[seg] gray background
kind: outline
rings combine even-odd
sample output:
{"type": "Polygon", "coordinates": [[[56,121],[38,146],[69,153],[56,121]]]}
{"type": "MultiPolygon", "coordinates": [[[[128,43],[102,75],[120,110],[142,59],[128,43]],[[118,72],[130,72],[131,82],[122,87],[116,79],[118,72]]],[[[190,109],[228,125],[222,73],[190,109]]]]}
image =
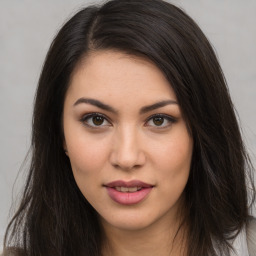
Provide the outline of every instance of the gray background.
{"type": "MultiPolygon", "coordinates": [[[[24,180],[24,170],[17,176],[20,168],[30,144],[31,118],[34,93],[46,52],[56,32],[64,22],[81,7],[91,3],[96,3],[100,1],[58,0],[0,0],[0,147],[0,200],[1,204],[0,217],[0,245],[7,224],[12,198],[17,198],[18,192],[24,180]]],[[[171,2],[183,8],[199,24],[214,46],[227,79],[233,100],[239,115],[245,141],[255,164],[256,146],[256,87],[255,83],[256,79],[256,0],[172,0],[171,2]]]]}

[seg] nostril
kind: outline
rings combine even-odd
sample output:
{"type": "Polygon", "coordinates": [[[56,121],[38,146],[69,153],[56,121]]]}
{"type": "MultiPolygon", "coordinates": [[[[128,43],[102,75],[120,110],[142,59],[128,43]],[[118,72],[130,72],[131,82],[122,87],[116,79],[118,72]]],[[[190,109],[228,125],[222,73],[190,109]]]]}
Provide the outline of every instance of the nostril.
{"type": "Polygon", "coordinates": [[[110,161],[113,167],[117,169],[128,170],[137,169],[141,167],[145,164],[146,160],[146,158],[144,152],[141,150],[136,149],[138,150],[133,149],[135,150],[131,150],[128,152],[127,150],[113,151],[110,157],[110,161]]]}

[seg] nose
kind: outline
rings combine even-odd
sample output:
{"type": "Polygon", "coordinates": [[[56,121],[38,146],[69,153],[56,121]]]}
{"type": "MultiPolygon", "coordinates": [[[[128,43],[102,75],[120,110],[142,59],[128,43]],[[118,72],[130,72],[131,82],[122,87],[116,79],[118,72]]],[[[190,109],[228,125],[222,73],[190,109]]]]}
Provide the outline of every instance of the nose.
{"type": "Polygon", "coordinates": [[[146,158],[144,150],[143,152],[142,144],[140,141],[139,136],[139,132],[135,130],[137,129],[127,127],[123,129],[118,131],[115,135],[113,141],[113,145],[111,154],[110,159],[112,165],[116,168],[123,170],[129,170],[136,169],[143,166],[145,164],[146,158]]]}

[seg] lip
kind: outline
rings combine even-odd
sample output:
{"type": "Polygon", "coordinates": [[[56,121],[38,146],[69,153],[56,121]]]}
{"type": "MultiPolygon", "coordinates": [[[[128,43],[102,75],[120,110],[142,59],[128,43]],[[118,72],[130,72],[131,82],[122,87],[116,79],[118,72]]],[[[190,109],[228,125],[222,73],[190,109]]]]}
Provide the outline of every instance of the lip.
{"type": "Polygon", "coordinates": [[[106,185],[103,186],[106,187],[109,197],[114,201],[119,204],[124,205],[132,205],[137,204],[144,200],[149,194],[153,188],[154,186],[138,180],[126,181],[121,180],[117,180],[106,184],[106,185]],[[115,187],[125,187],[129,188],[134,187],[141,187],[141,189],[135,192],[122,192],[115,189],[115,187]]]}
{"type": "Polygon", "coordinates": [[[153,185],[149,184],[146,183],[139,180],[124,181],[122,180],[117,180],[106,184],[105,186],[108,187],[113,187],[111,188],[116,187],[141,187],[146,188],[153,187],[153,185]]]}

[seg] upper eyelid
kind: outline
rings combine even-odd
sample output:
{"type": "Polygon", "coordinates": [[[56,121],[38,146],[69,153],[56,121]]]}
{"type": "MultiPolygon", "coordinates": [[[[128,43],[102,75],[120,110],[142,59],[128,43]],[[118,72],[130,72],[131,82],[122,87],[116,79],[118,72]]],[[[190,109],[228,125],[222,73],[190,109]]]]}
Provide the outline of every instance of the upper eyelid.
{"type": "Polygon", "coordinates": [[[83,125],[85,125],[92,128],[97,129],[103,128],[104,127],[108,125],[105,125],[93,126],[89,124],[85,121],[88,121],[86,120],[95,116],[100,116],[104,118],[106,122],[107,121],[111,126],[112,124],[112,123],[107,116],[101,113],[93,112],[91,113],[85,114],[78,120],[83,123],[85,124],[83,125]]]}
{"type": "Polygon", "coordinates": [[[178,121],[178,119],[174,117],[167,114],[153,114],[155,115],[151,115],[148,119],[147,118],[144,125],[147,127],[153,128],[159,130],[164,129],[168,129],[170,127],[178,121]],[[167,124],[162,126],[153,125],[147,124],[155,117],[160,117],[164,118],[168,122],[167,124]]]}
{"type": "Polygon", "coordinates": [[[93,113],[89,113],[82,115],[83,116],[79,119],[82,120],[84,120],[91,117],[96,116],[100,116],[104,118],[109,122],[110,122],[110,119],[104,114],[96,112],[91,112],[93,113]]]}
{"type": "Polygon", "coordinates": [[[169,119],[173,119],[171,120],[175,121],[178,119],[170,115],[161,113],[156,113],[158,114],[154,114],[148,117],[148,119],[147,117],[145,121],[149,121],[151,119],[155,117],[161,117],[169,119]]]}
{"type": "MultiPolygon", "coordinates": [[[[94,116],[98,116],[97,115],[102,117],[108,122],[112,124],[112,122],[110,118],[104,114],[97,112],[89,112],[91,113],[84,114],[80,119],[80,121],[84,121],[89,118],[94,116]]],[[[176,120],[177,122],[177,118],[174,117],[170,115],[161,113],[155,113],[157,114],[153,114],[146,118],[144,121],[146,123],[150,120],[155,117],[162,117],[170,120],[170,119],[175,122],[176,120]]]]}

